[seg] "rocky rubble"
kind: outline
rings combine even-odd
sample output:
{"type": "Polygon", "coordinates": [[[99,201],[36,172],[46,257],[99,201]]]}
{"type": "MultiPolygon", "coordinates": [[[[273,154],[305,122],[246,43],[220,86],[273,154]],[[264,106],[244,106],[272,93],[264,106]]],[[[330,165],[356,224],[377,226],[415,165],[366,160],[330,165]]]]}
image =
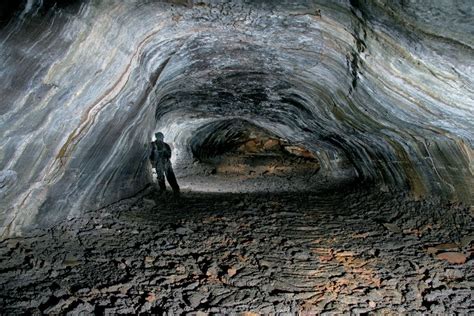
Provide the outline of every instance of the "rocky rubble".
{"type": "Polygon", "coordinates": [[[159,314],[256,313],[359,314],[366,313],[389,314],[455,313],[468,314],[474,312],[473,223],[469,209],[456,205],[446,205],[425,201],[414,201],[403,195],[350,193],[342,195],[295,194],[203,194],[184,192],[181,199],[157,195],[152,189],[142,195],[61,223],[46,230],[34,230],[27,236],[5,240],[0,245],[0,309],[5,314],[31,313],[36,314],[78,314],[155,313],[159,314]]]}

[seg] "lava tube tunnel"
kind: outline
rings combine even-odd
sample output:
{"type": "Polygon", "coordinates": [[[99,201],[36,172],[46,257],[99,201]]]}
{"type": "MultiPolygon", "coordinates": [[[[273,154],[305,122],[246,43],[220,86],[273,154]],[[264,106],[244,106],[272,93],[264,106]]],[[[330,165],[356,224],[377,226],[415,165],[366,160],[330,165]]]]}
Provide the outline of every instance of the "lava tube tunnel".
{"type": "Polygon", "coordinates": [[[474,6],[471,1],[305,0],[300,1],[194,0],[73,0],[27,0],[0,3],[0,314],[239,314],[255,315],[266,314],[473,314],[474,241],[474,6]]]}

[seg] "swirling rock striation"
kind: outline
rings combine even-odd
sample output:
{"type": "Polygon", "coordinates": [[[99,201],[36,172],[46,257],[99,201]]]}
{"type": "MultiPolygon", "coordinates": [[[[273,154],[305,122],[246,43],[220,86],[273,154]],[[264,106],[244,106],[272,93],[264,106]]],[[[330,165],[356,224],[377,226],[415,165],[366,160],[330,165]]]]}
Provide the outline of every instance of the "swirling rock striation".
{"type": "Polygon", "coordinates": [[[195,132],[219,133],[220,121],[243,120],[277,137],[304,147],[316,155],[321,164],[321,174],[331,179],[348,177],[355,181],[374,185],[374,190],[408,189],[418,197],[434,195],[473,204],[474,76],[472,64],[474,31],[471,1],[460,1],[453,4],[383,1],[237,1],[173,1],[161,2],[137,0],[124,2],[96,1],[49,3],[46,8],[30,0],[11,17],[1,19],[5,24],[0,31],[0,89],[2,100],[0,111],[0,212],[1,233],[5,236],[17,233],[29,225],[43,226],[85,210],[100,207],[141,190],[152,179],[145,149],[154,130],[161,130],[175,146],[176,165],[187,164],[192,157],[191,145],[197,142],[195,132]]]}

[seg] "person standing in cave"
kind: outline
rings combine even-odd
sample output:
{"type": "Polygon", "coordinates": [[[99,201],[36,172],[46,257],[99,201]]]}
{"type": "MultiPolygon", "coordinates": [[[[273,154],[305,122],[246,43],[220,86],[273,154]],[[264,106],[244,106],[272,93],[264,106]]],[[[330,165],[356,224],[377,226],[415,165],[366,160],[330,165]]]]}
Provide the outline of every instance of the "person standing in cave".
{"type": "Polygon", "coordinates": [[[164,136],[162,132],[158,132],[154,134],[156,139],[152,144],[152,148],[150,156],[150,160],[152,165],[156,171],[160,192],[166,192],[165,175],[168,182],[172,189],[175,196],[179,196],[180,189],[175,176],[170,159],[171,157],[171,148],[168,144],[164,142],[164,136]]]}

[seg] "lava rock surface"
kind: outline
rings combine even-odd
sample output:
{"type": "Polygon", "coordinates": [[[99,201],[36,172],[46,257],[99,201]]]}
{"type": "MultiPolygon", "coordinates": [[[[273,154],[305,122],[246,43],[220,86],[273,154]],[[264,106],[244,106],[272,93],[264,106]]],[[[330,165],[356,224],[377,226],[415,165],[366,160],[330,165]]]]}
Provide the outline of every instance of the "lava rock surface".
{"type": "Polygon", "coordinates": [[[414,201],[405,195],[371,194],[364,192],[347,192],[337,195],[325,194],[221,194],[184,192],[179,199],[149,189],[140,195],[93,212],[87,212],[78,218],[70,218],[49,229],[31,231],[28,236],[8,239],[0,243],[0,308],[5,315],[21,313],[42,314],[78,314],[82,312],[99,314],[136,313],[180,314],[193,312],[198,315],[244,313],[294,313],[299,312],[323,314],[345,313],[416,314],[468,314],[474,311],[473,283],[474,273],[473,247],[474,227],[470,209],[457,205],[444,205],[434,201],[414,201]]]}

